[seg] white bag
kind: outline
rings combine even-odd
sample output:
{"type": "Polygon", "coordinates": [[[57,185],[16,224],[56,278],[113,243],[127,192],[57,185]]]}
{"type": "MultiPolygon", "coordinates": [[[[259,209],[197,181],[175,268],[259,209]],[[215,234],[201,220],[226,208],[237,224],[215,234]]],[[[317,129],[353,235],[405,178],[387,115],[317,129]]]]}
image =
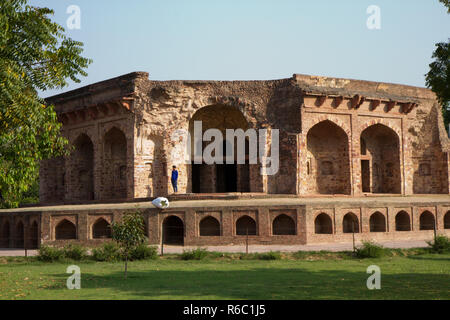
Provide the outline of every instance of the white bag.
{"type": "Polygon", "coordinates": [[[169,200],[167,198],[163,197],[158,197],[152,201],[152,204],[156,207],[161,209],[165,209],[169,207],[169,200]]]}

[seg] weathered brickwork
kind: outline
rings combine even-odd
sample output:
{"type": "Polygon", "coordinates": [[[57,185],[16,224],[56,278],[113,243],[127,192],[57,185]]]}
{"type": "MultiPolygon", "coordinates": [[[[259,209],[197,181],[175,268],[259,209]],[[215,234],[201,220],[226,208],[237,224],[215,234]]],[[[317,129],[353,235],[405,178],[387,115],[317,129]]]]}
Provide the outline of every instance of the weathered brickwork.
{"type": "MultiPolygon", "coordinates": [[[[328,204],[324,206],[308,204],[295,206],[289,205],[246,207],[235,208],[227,206],[161,210],[155,209],[140,209],[146,222],[146,233],[149,239],[149,244],[172,244],[196,246],[213,245],[252,244],[307,244],[341,242],[351,242],[354,236],[357,241],[366,240],[384,241],[401,240],[429,240],[433,238],[436,226],[436,234],[450,235],[450,201],[444,202],[438,204],[428,203],[414,204],[410,206],[397,206],[388,203],[384,206],[371,206],[341,202],[339,206],[328,204]]],[[[111,235],[106,231],[109,224],[114,221],[119,221],[126,212],[136,212],[136,209],[125,209],[121,210],[80,208],[76,210],[48,210],[44,208],[39,212],[18,212],[13,215],[0,212],[0,224],[2,247],[21,247],[34,248],[41,244],[63,245],[73,242],[94,246],[110,240],[111,235]]]]}
{"type": "MultiPolygon", "coordinates": [[[[63,132],[74,147],[72,154],[64,159],[43,162],[41,172],[41,201],[45,203],[137,199],[171,194],[170,174],[171,166],[176,164],[180,173],[178,187],[180,193],[258,192],[273,194],[319,195],[341,194],[358,196],[362,194],[449,194],[449,141],[445,133],[438,105],[431,91],[421,88],[363,81],[296,75],[288,79],[268,81],[150,81],[147,73],[136,72],[50,98],[48,102],[53,103],[63,124],[63,132]],[[202,133],[211,128],[219,129],[225,136],[225,129],[255,129],[280,130],[279,143],[280,147],[279,170],[275,175],[260,175],[261,164],[248,164],[248,148],[245,164],[229,165],[194,164],[186,161],[193,153],[193,146],[187,151],[188,131],[193,137],[195,121],[202,121],[202,133]]],[[[264,143],[269,151],[272,143],[269,133],[264,143]]]]}
{"type": "MultiPolygon", "coordinates": [[[[53,104],[63,126],[62,133],[70,142],[72,150],[68,157],[42,161],[40,176],[40,197],[42,204],[70,204],[96,202],[120,202],[172,195],[170,179],[172,165],[176,165],[179,172],[178,191],[187,199],[198,193],[221,194],[226,193],[274,195],[291,195],[295,197],[358,197],[380,195],[449,194],[450,143],[444,128],[439,106],[432,91],[422,88],[374,82],[299,75],[286,79],[266,81],[152,81],[146,72],[135,72],[49,98],[47,102],[53,104]],[[225,135],[227,129],[266,129],[268,135],[260,141],[266,148],[265,158],[270,157],[273,133],[279,129],[279,170],[273,175],[260,174],[264,166],[271,166],[260,159],[257,164],[250,163],[250,143],[245,147],[245,164],[210,164],[193,162],[194,147],[187,148],[189,136],[193,137],[196,120],[202,122],[201,134],[212,127],[225,135]]],[[[207,208],[157,211],[145,210],[146,227],[150,243],[205,244],[242,243],[247,237],[251,243],[309,243],[333,241],[350,241],[354,230],[361,237],[380,239],[405,239],[428,236],[434,218],[438,230],[445,231],[445,214],[448,208],[431,202],[424,206],[409,206],[398,208],[390,204],[377,208],[363,205],[343,208],[335,205],[321,208],[307,205],[295,207],[207,208]]],[[[124,213],[119,210],[67,212],[38,210],[36,215],[18,213],[10,216],[1,215],[3,246],[15,246],[36,237],[45,243],[63,243],[67,242],[100,243],[108,239],[108,225],[124,213]]],[[[204,142],[199,148],[203,152],[209,142],[204,142]]],[[[232,147],[225,143],[225,151],[232,147]]],[[[234,153],[236,161],[237,149],[235,144],[234,153]]]]}

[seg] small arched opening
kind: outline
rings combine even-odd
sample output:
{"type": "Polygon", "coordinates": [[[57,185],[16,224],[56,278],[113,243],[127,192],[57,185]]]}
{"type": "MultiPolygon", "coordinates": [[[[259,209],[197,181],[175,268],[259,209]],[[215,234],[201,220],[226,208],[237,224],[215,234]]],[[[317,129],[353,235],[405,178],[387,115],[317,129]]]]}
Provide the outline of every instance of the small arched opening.
{"type": "Polygon", "coordinates": [[[287,215],[283,214],[281,214],[276,217],[273,221],[272,228],[272,234],[275,235],[295,235],[296,233],[295,223],[293,219],[287,215]]]}
{"type": "Polygon", "coordinates": [[[410,217],[408,213],[404,211],[399,211],[401,212],[398,212],[395,218],[395,223],[396,231],[409,231],[411,230],[411,226],[410,217]]]}
{"type": "Polygon", "coordinates": [[[163,232],[162,236],[164,244],[179,245],[184,245],[184,223],[179,217],[175,216],[170,216],[165,218],[163,222],[163,232]]]}
{"type": "Polygon", "coordinates": [[[420,226],[420,230],[434,230],[435,226],[435,220],[434,216],[431,212],[427,211],[424,211],[420,216],[420,220],[419,222],[420,226]]]}
{"type": "Polygon", "coordinates": [[[256,223],[254,219],[246,215],[241,217],[236,221],[236,235],[257,235],[257,232],[256,223]]]}
{"type": "Polygon", "coordinates": [[[200,230],[200,236],[220,236],[221,232],[220,231],[220,225],[219,221],[215,218],[211,216],[210,216],[203,218],[200,222],[199,228],[200,230]]]}
{"type": "Polygon", "coordinates": [[[55,228],[55,239],[58,240],[62,240],[77,239],[77,232],[75,224],[71,222],[66,219],[65,219],[58,223],[58,224],[55,228]]]}
{"type": "Polygon", "coordinates": [[[332,221],[329,215],[325,213],[320,213],[315,219],[315,233],[318,234],[332,234],[332,221]]]}
{"type": "Polygon", "coordinates": [[[370,217],[369,223],[370,231],[371,232],[386,232],[386,221],[385,217],[382,213],[378,212],[374,212],[370,217]]]}
{"type": "Polygon", "coordinates": [[[100,239],[111,238],[111,229],[110,225],[105,219],[101,218],[99,218],[94,224],[92,228],[92,231],[93,239],[100,239]]]}
{"type": "Polygon", "coordinates": [[[346,214],[343,219],[343,233],[359,233],[359,221],[357,216],[353,213],[350,212],[346,214]]]}

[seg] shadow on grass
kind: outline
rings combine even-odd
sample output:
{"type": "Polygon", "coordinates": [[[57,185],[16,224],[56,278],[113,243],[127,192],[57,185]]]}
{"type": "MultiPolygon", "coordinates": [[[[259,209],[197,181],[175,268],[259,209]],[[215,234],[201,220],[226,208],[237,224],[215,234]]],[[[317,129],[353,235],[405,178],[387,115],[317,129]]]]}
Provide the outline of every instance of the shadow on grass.
{"type": "MultiPolygon", "coordinates": [[[[408,259],[419,260],[423,260],[440,261],[450,261],[450,259],[447,254],[447,256],[441,256],[436,254],[434,255],[417,255],[407,256],[408,259]]],[[[449,285],[450,287],[450,284],[449,285]]]]}
{"type": "MultiPolygon", "coordinates": [[[[367,279],[370,275],[366,273],[365,267],[353,272],[337,270],[325,271],[312,271],[300,268],[255,268],[244,270],[195,270],[129,271],[128,279],[124,279],[124,272],[112,272],[105,275],[82,273],[82,288],[79,292],[82,299],[84,291],[90,299],[97,299],[94,293],[101,289],[105,289],[98,293],[98,299],[254,299],[450,299],[450,293],[448,287],[450,280],[450,274],[404,273],[381,274],[381,290],[368,290],[366,286],[367,279]]],[[[59,284],[45,290],[65,290],[70,295],[70,290],[64,289],[61,284],[66,282],[67,274],[53,274],[59,284]]]]}

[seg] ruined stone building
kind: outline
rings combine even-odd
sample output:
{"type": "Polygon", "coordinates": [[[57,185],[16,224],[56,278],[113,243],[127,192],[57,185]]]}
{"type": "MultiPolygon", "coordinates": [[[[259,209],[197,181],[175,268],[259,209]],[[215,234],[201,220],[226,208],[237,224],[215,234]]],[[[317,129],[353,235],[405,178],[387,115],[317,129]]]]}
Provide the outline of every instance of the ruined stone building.
{"type": "Polygon", "coordinates": [[[162,211],[143,206],[150,243],[161,243],[165,229],[168,239],[176,238],[178,243],[192,244],[239,243],[244,232],[256,243],[300,243],[344,241],[349,239],[346,233],[356,231],[364,237],[380,239],[428,237],[435,227],[443,232],[450,228],[449,159],[450,143],[444,127],[439,105],[433,93],[427,89],[402,85],[302,75],[296,74],[287,79],[264,81],[152,81],[145,72],[135,72],[48,98],[47,102],[54,105],[63,127],[62,132],[73,148],[69,156],[45,161],[41,164],[40,181],[40,199],[42,204],[66,204],[55,209],[38,208],[10,213],[0,212],[0,229],[5,240],[5,234],[32,234],[38,243],[62,240],[93,241],[108,236],[108,224],[127,210],[109,206],[76,206],[90,203],[129,202],[172,194],[170,175],[172,164],[179,169],[179,199],[200,201],[206,194],[213,200],[215,195],[265,199],[239,208],[230,200],[226,205],[173,207],[162,211]],[[215,127],[225,134],[225,129],[266,129],[268,134],[262,142],[266,150],[271,150],[273,130],[279,130],[279,171],[273,175],[260,174],[265,162],[250,163],[248,140],[244,164],[224,164],[186,163],[193,150],[185,147],[189,138],[186,133],[193,133],[195,121],[202,121],[202,131],[215,127]],[[286,204],[263,203],[268,199],[286,199],[286,204]],[[418,203],[407,202],[408,197],[416,197],[418,203]]]}

